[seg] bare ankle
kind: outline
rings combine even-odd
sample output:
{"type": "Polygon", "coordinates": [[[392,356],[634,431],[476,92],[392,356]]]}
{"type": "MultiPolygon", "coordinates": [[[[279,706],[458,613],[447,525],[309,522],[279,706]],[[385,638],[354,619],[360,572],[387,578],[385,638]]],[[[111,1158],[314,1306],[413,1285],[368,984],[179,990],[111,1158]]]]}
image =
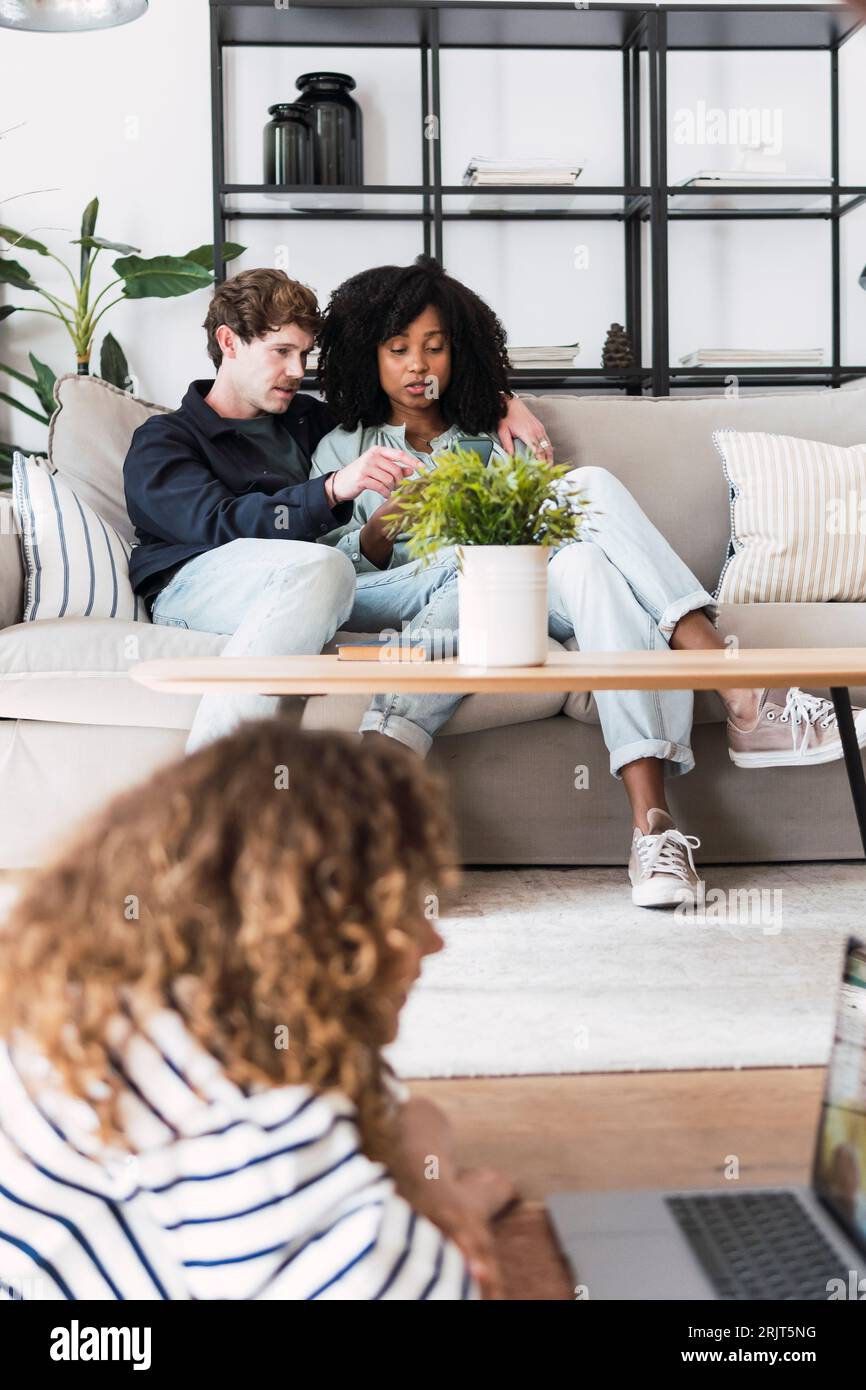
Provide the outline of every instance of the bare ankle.
{"type": "Polygon", "coordinates": [[[729,718],[739,727],[748,728],[756,724],[762,690],[736,690],[719,691],[728,713],[729,718]]]}

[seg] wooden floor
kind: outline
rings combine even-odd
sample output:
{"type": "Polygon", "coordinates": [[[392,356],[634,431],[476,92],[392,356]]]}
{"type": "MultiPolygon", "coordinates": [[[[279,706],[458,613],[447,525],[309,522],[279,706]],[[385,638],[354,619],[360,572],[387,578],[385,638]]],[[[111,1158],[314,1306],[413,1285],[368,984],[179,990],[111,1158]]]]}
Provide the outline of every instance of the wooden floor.
{"type": "Polygon", "coordinates": [[[740,1182],[752,1185],[799,1183],[807,1180],[824,1076],[821,1068],[465,1079],[412,1082],[410,1091],[435,1101],[450,1117],[458,1137],[461,1163],[501,1167],[517,1181],[524,1201],[498,1222],[498,1244],[509,1298],[516,1300],[560,1300],[573,1298],[573,1282],[550,1234],[542,1204],[544,1196],[557,1190],[713,1186],[725,1183],[724,1168],[732,1154],[739,1160],[740,1182]]]}

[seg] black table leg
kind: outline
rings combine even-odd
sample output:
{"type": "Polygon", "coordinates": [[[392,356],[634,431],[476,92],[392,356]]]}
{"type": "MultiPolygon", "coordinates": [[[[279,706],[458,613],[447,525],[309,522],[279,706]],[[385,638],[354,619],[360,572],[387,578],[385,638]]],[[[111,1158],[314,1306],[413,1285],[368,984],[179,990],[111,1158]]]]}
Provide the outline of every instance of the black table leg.
{"type": "Polygon", "coordinates": [[[857,818],[863,849],[866,856],[866,779],[853,718],[849,691],[848,687],[833,687],[830,692],[832,697],[842,744],[851,794],[857,818]]]}

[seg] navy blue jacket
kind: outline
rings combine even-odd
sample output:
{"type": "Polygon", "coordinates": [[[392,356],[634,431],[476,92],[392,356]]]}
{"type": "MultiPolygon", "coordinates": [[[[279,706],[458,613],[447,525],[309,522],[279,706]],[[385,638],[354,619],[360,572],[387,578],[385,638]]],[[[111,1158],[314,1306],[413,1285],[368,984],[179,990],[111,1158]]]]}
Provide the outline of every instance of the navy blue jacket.
{"type": "MultiPolygon", "coordinates": [[[[300,484],[287,484],[284,478],[251,463],[244,437],[204,402],[214,380],[192,381],[178,410],[152,416],[135,430],[124,464],[124,484],[127,509],[138,538],[129,562],[131,584],[136,593],[153,595],[179,565],[200,554],[240,537],[312,541],[351,520],[353,508],[350,501],[329,507],[322,476],[300,484]]],[[[328,406],[313,397],[299,393],[279,419],[309,461],[321,438],[336,425],[328,406]]]]}

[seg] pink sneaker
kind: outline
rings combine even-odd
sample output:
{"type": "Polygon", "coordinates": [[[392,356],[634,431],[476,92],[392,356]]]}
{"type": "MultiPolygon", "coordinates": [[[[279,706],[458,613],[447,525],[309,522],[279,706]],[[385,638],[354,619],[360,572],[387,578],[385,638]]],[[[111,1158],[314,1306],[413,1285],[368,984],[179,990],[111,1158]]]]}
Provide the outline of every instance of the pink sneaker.
{"type": "MultiPolygon", "coordinates": [[[[795,687],[788,689],[771,689],[763,692],[755,725],[750,729],[741,729],[729,719],[727,725],[730,758],[739,767],[799,766],[829,762],[841,758],[843,751],[832,702],[824,698],[810,695],[795,687]]],[[[853,712],[859,747],[866,745],[866,709],[854,708],[853,712]]]]}
{"type": "Polygon", "coordinates": [[[697,837],[683,835],[675,826],[670,816],[659,808],[651,808],[647,814],[648,833],[644,834],[635,827],[629,864],[633,904],[644,907],[666,907],[696,900],[701,882],[695,866],[692,850],[701,844],[697,837]]]}

